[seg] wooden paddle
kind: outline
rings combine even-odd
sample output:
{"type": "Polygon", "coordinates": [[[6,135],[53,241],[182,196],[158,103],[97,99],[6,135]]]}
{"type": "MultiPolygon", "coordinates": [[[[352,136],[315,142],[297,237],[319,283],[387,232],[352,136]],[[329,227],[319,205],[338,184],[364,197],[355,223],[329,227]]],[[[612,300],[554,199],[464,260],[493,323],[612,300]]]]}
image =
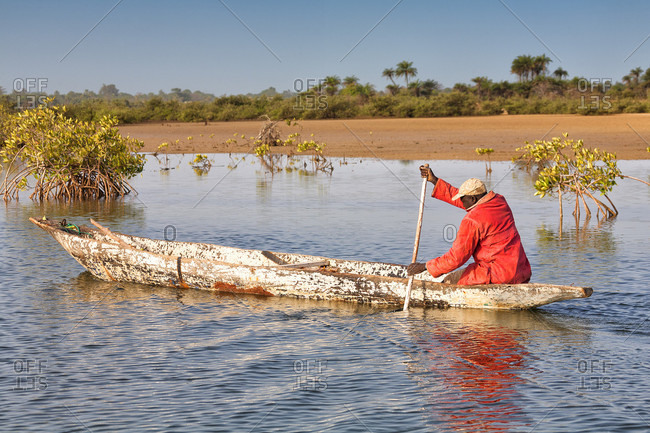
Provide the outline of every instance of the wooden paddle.
{"type": "MultiPolygon", "coordinates": [[[[412,263],[416,262],[418,253],[421,230],[423,217],[424,205],[425,200],[427,183],[428,179],[423,177],[420,201],[419,213],[416,231],[416,233],[412,258],[412,263]]],[[[407,288],[404,302],[403,311],[408,311],[410,296],[414,277],[415,276],[411,275],[408,280],[407,288]]],[[[430,166],[426,163],[425,166],[427,168],[430,166]]]]}

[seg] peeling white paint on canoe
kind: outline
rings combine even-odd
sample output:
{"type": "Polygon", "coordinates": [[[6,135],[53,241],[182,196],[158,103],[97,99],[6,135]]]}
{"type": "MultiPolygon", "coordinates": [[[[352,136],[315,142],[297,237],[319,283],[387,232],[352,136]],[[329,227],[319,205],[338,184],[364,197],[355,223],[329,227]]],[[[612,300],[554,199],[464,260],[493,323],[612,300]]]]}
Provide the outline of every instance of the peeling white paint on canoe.
{"type": "MultiPolygon", "coordinates": [[[[175,286],[240,293],[313,299],[350,301],[362,303],[401,305],[405,297],[407,282],[405,265],[333,259],[317,256],[272,252],[276,256],[290,264],[320,262],[325,261],[330,264],[323,267],[302,269],[282,267],[273,262],[260,251],[198,243],[157,240],[115,233],[111,236],[83,225],[82,230],[91,236],[74,234],[64,231],[57,221],[39,221],[32,218],[32,222],[50,234],[83,266],[99,279],[166,286],[175,286]],[[115,236],[132,247],[128,249],[117,243],[115,236]]],[[[429,306],[498,309],[518,309],[535,307],[562,300],[589,297],[593,291],[589,288],[540,284],[511,284],[468,286],[450,285],[437,282],[429,274],[419,274],[414,281],[410,304],[416,306],[429,306]]]]}

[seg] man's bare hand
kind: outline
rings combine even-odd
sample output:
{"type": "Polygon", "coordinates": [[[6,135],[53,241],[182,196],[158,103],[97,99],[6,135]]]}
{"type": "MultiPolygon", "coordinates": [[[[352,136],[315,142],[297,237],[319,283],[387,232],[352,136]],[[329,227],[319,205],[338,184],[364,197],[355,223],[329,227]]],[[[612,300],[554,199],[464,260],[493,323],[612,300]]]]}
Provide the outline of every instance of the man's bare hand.
{"type": "Polygon", "coordinates": [[[432,170],[427,166],[429,165],[423,165],[419,167],[420,173],[422,178],[426,178],[428,181],[433,183],[434,184],[436,183],[438,179],[434,174],[432,170]]]}
{"type": "Polygon", "coordinates": [[[416,263],[418,262],[414,263],[411,263],[407,268],[407,275],[411,276],[414,275],[421,273],[426,270],[426,264],[422,263],[416,263]]]}

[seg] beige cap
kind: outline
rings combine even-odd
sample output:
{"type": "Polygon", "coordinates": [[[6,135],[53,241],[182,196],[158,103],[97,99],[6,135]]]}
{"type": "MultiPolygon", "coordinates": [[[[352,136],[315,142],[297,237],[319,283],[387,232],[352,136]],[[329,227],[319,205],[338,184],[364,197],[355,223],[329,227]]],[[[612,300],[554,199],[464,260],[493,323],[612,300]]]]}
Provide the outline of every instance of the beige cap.
{"type": "Polygon", "coordinates": [[[485,185],[481,180],[474,178],[470,178],[463,183],[460,187],[458,193],[452,197],[452,200],[456,200],[464,196],[482,194],[487,192],[485,185]]]}

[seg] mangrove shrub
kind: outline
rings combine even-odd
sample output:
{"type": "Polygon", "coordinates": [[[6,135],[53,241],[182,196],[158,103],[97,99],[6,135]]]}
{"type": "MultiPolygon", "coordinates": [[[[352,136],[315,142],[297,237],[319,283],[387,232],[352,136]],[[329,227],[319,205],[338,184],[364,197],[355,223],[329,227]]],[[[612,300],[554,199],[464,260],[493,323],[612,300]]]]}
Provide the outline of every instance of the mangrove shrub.
{"type": "Polygon", "coordinates": [[[616,178],[629,177],[623,175],[617,165],[616,155],[596,148],[592,149],[586,148],[582,140],[568,139],[568,134],[564,133],[563,138],[555,137],[550,140],[537,140],[532,144],[526,142],[526,146],[516,149],[524,153],[518,158],[524,161],[528,167],[534,164],[538,165],[540,170],[534,185],[536,190],[535,195],[542,197],[548,194],[557,193],[561,218],[563,214],[562,207],[563,193],[575,194],[575,206],[573,214],[578,220],[580,216],[581,202],[588,219],[591,214],[585,196],[597,206],[597,214],[606,219],[617,215],[618,211],[607,195],[616,184],[616,178]],[[595,195],[600,195],[608,201],[608,206],[595,195]]]}
{"type": "Polygon", "coordinates": [[[116,126],[118,122],[115,117],[105,116],[96,122],[71,119],[65,115],[65,107],[43,105],[25,111],[5,116],[4,146],[0,150],[4,173],[0,191],[6,201],[18,198],[19,192],[28,188],[30,182],[34,182],[31,198],[42,201],[55,198],[70,199],[94,199],[103,197],[114,198],[128,194],[132,189],[126,180],[143,171],[145,156],[134,153],[144,145],[141,141],[121,136],[116,126]]]}

